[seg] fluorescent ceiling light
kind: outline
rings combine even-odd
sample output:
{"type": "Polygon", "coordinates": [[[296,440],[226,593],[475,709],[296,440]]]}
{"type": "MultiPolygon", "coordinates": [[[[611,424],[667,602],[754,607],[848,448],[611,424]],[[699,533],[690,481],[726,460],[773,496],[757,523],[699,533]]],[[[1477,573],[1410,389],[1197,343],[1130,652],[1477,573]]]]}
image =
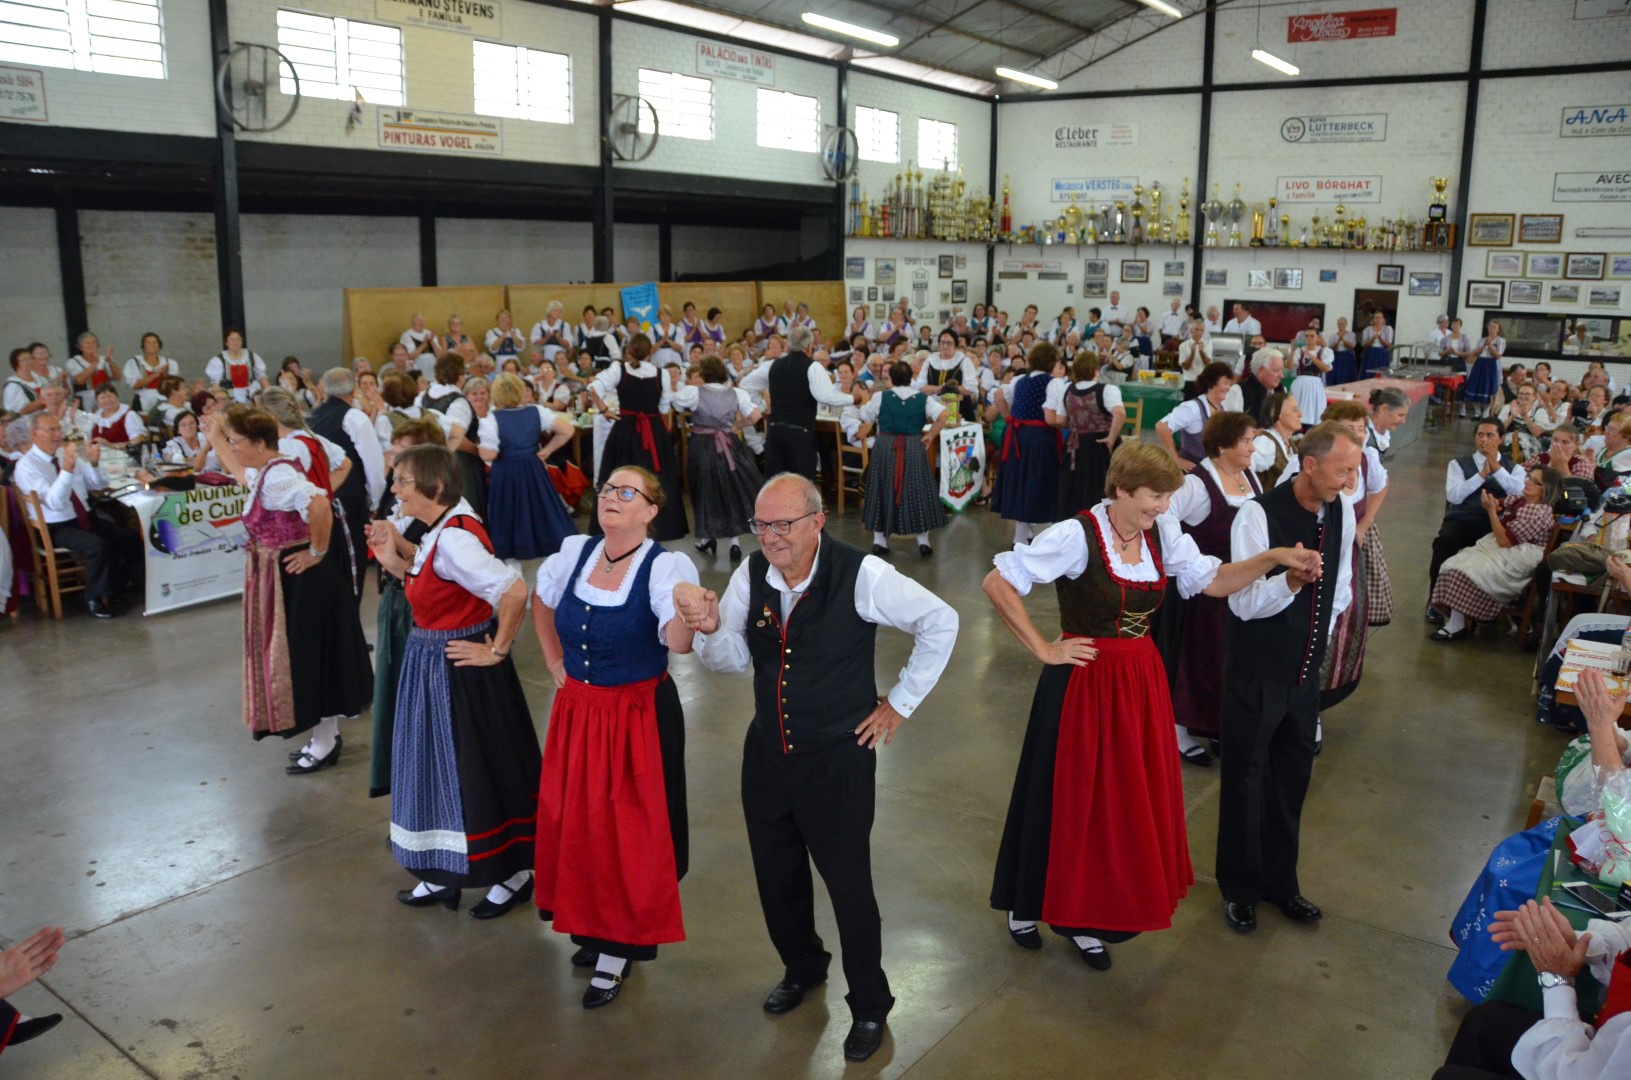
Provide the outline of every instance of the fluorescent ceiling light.
{"type": "Polygon", "coordinates": [[[1300,74],[1300,69],[1296,66],[1281,58],[1260,48],[1254,48],[1251,54],[1252,58],[1288,76],[1295,76],[1300,74]]]}
{"type": "Polygon", "coordinates": [[[1139,0],[1146,6],[1170,17],[1176,19],[1181,19],[1184,13],[1180,10],[1165,0],[1139,0]]]}
{"type": "Polygon", "coordinates": [[[851,37],[884,47],[895,47],[900,43],[898,38],[888,34],[812,12],[804,12],[801,19],[807,24],[851,37]]]}
{"type": "Polygon", "coordinates": [[[1057,82],[1038,76],[1003,66],[997,66],[994,72],[999,76],[1017,82],[1037,87],[1046,90],[1054,90],[1058,88],[1057,82]]]}

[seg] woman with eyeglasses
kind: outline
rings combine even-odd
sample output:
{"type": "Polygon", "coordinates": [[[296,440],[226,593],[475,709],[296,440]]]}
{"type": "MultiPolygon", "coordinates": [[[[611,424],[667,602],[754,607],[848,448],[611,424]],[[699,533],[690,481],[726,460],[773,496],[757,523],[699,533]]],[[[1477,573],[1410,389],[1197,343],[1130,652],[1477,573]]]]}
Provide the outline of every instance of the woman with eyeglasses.
{"type": "MultiPolygon", "coordinates": [[[[681,476],[669,432],[659,411],[671,396],[663,370],[651,362],[653,343],[645,334],[636,334],[624,349],[622,359],[610,363],[586,388],[600,414],[613,421],[603,447],[596,450],[598,484],[607,485],[613,472],[628,465],[656,474],[665,493],[651,536],[660,541],[682,540],[690,530],[683,502],[681,476]],[[604,397],[616,393],[617,408],[608,410],[604,397]]],[[[590,532],[599,530],[598,514],[590,532]]]]}
{"type": "Polygon", "coordinates": [[[603,474],[596,514],[602,536],[570,537],[539,569],[533,604],[533,623],[557,690],[548,726],[537,805],[536,898],[541,917],[579,946],[571,964],[596,969],[581,1002],[587,1010],[607,1005],[617,997],[631,961],[655,959],[659,945],[685,940],[678,886],[689,864],[684,764],[684,716],[677,690],[667,673],[669,653],[691,653],[694,633],[675,613],[675,587],[700,580],[692,561],[652,540],[668,495],[663,482],[644,468],[624,466],[603,474]]]}

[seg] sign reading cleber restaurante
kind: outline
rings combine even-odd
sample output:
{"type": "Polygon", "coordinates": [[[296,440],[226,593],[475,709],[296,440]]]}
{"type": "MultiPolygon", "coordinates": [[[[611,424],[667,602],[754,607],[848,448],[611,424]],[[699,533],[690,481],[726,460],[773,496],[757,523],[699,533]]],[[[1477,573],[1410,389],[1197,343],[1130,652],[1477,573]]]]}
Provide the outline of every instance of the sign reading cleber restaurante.
{"type": "Polygon", "coordinates": [[[1288,43],[1299,43],[1357,40],[1395,36],[1397,27],[1397,8],[1349,11],[1327,14],[1292,15],[1288,19],[1288,43]]]}

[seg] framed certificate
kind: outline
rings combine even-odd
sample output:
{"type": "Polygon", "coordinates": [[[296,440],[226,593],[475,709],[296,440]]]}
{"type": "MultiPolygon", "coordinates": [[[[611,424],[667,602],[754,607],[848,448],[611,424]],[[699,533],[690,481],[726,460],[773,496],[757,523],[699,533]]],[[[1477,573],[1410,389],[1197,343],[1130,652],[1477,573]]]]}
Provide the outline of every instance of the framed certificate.
{"type": "Polygon", "coordinates": [[[1515,219],[1514,214],[1473,214],[1469,216],[1467,242],[1468,246],[1494,247],[1509,247],[1513,242],[1515,219]]]}

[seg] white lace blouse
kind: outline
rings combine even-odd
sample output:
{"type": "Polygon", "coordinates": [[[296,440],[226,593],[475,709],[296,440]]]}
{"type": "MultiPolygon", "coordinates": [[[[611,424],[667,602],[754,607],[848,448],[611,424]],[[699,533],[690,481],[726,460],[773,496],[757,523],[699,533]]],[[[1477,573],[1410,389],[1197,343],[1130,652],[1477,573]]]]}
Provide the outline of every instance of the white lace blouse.
{"type": "MultiPolygon", "coordinates": [[[[615,591],[604,590],[590,584],[587,579],[597,562],[605,537],[572,536],[565,539],[559,552],[548,557],[537,571],[535,599],[550,609],[558,609],[570,579],[586,544],[593,544],[594,548],[585,564],[585,572],[573,586],[573,596],[587,604],[605,607],[621,606],[625,601],[643,562],[652,557],[649,551],[654,542],[647,539],[630,559],[632,564],[615,591]]],[[[650,607],[657,620],[659,640],[665,640],[665,627],[675,617],[674,589],[681,581],[698,585],[699,577],[695,566],[686,556],[665,550],[655,554],[649,581],[650,607]]]]}
{"type": "MultiPolygon", "coordinates": [[[[1072,519],[1054,524],[1026,544],[996,555],[993,562],[1001,575],[1024,597],[1035,584],[1051,583],[1061,577],[1077,578],[1089,567],[1089,542],[1082,528],[1072,519]]],[[[1165,574],[1176,581],[1181,595],[1186,599],[1202,592],[1214,579],[1222,560],[1201,554],[1193,539],[1183,532],[1177,519],[1170,512],[1157,517],[1155,530],[1161,544],[1165,574]]],[[[1102,544],[1112,574],[1123,579],[1138,582],[1157,582],[1158,572],[1145,539],[1140,545],[1139,562],[1128,564],[1117,555],[1113,541],[1102,544]]],[[[1114,536],[1106,514],[1107,501],[1091,509],[1088,522],[1098,529],[1102,540],[1114,536]]]]}

